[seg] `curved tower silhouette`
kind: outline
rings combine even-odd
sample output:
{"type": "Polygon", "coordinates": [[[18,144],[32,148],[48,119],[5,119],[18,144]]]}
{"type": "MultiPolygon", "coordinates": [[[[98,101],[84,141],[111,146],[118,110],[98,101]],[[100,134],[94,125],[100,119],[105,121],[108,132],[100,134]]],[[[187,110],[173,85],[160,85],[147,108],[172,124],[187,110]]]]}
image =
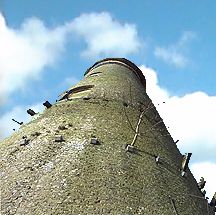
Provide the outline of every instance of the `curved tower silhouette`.
{"type": "Polygon", "coordinates": [[[12,135],[1,142],[0,147],[1,205],[1,214],[41,214],[45,215],[64,214],[70,214],[74,215],[83,214],[89,215],[102,214],[131,215],[135,214],[152,215],[202,215],[213,214],[213,209],[200,191],[196,181],[187,166],[190,154],[182,156],[152,102],[146,93],[146,80],[139,68],[129,61],[122,58],[109,58],[98,62],[88,69],[83,79],[79,83],[60,95],[59,101],[52,105],[46,102],[47,108],[42,114],[36,114],[31,122],[21,125],[20,129],[12,135]]]}

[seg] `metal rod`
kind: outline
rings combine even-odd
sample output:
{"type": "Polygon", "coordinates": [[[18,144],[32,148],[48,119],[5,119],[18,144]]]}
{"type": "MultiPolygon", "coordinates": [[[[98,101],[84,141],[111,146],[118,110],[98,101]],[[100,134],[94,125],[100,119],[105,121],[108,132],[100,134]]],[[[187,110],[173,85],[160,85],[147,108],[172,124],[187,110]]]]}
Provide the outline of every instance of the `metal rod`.
{"type": "Polygon", "coordinates": [[[24,123],[22,122],[18,122],[17,120],[13,119],[11,120],[17,123],[17,124],[22,125],[24,123]]]}
{"type": "Polygon", "coordinates": [[[187,194],[190,196],[202,199],[205,199],[205,197],[201,197],[196,195],[191,194],[187,194]]]}
{"type": "Polygon", "coordinates": [[[208,200],[206,200],[207,204],[207,215],[209,215],[209,207],[208,200]]]}
{"type": "Polygon", "coordinates": [[[135,132],[136,132],[134,136],[133,140],[131,144],[133,146],[135,143],[137,139],[139,131],[139,127],[144,113],[146,111],[142,111],[139,117],[139,118],[136,128],[135,132]]]}
{"type": "Polygon", "coordinates": [[[175,215],[178,215],[174,201],[171,197],[170,195],[169,198],[173,207],[173,208],[175,215]]]}

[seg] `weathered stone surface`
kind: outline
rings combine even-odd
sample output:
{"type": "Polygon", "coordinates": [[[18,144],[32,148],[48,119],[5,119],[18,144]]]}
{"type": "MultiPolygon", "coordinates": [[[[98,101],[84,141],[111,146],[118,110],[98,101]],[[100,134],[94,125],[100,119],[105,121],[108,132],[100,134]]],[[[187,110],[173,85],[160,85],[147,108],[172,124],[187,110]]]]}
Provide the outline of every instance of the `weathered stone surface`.
{"type": "Polygon", "coordinates": [[[70,214],[74,215],[83,214],[90,215],[103,214],[132,215],[136,214],[151,215],[202,215],[207,214],[207,202],[203,197],[191,172],[187,169],[187,177],[182,177],[180,173],[182,156],[151,101],[145,91],[145,78],[134,65],[125,60],[119,59],[113,59],[100,62],[87,72],[84,79],[72,88],[80,89],[76,91],[69,89],[72,93],[46,110],[36,118],[0,143],[1,208],[1,215],[12,214],[23,215],[38,214],[45,215],[70,214]],[[135,136],[137,123],[142,111],[144,112],[139,128],[139,132],[134,143],[136,153],[127,152],[125,147],[131,144],[135,136]],[[37,131],[41,135],[34,135],[29,144],[23,147],[16,143],[25,135],[29,136],[37,131]],[[93,133],[102,143],[99,147],[88,143],[93,133]],[[55,133],[63,136],[65,141],[54,142],[55,133]],[[67,129],[59,129],[59,125],[67,125],[67,129]],[[155,162],[158,155],[160,158],[159,162],[155,162]],[[87,89],[84,85],[93,86],[87,89]]]}

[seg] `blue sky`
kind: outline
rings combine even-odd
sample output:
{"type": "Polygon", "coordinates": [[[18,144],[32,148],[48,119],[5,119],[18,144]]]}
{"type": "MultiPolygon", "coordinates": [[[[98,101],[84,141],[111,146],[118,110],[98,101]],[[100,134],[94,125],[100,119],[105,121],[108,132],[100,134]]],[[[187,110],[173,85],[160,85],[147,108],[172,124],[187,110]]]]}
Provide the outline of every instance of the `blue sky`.
{"type": "Polygon", "coordinates": [[[215,81],[216,77],[215,70],[216,30],[215,26],[216,16],[216,1],[173,1],[169,0],[145,1],[137,0],[135,4],[127,0],[112,1],[94,0],[95,1],[45,0],[32,1],[26,0],[13,1],[9,0],[1,0],[0,5],[0,130],[0,139],[8,136],[16,126],[10,121],[13,117],[21,121],[27,121],[26,108],[33,107],[38,111],[42,111],[41,104],[46,100],[54,102],[60,93],[83,78],[84,71],[98,60],[105,57],[125,57],[131,60],[142,69],[147,79],[147,86],[150,96],[156,104],[166,99],[166,105],[157,108],[168,126],[173,137],[181,140],[179,147],[182,153],[192,151],[194,157],[191,168],[197,179],[203,175],[209,180],[207,190],[210,196],[216,189],[212,178],[216,178],[216,136],[215,132],[216,88],[215,81]]]}

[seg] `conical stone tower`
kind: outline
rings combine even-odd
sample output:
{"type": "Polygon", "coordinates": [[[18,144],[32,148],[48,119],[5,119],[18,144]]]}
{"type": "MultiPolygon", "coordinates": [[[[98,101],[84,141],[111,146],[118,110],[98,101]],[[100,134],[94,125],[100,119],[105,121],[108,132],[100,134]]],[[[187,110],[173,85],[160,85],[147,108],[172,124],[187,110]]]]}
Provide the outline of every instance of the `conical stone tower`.
{"type": "Polygon", "coordinates": [[[70,215],[93,215],[97,214],[130,215],[136,214],[151,215],[202,215],[213,214],[212,209],[198,188],[196,181],[188,168],[184,177],[181,171],[182,165],[182,156],[152,102],[146,93],[146,83],[144,75],[134,64],[127,60],[115,58],[117,59],[105,59],[97,63],[88,69],[83,80],[60,96],[59,101],[34,118],[30,123],[22,125],[20,129],[8,138],[2,141],[0,145],[1,207],[1,214],[38,215],[70,215]]]}

